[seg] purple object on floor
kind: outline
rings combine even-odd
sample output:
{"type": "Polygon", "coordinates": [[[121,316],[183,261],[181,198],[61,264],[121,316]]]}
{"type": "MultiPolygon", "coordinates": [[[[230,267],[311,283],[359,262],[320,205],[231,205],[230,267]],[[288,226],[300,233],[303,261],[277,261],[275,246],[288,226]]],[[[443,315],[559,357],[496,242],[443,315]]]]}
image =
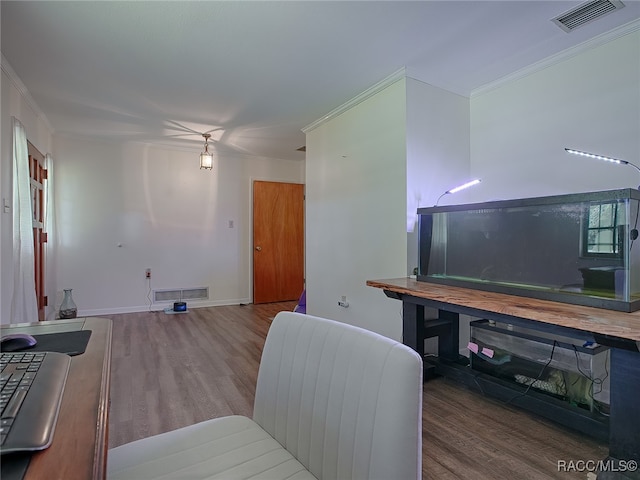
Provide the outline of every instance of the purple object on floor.
{"type": "Polygon", "coordinates": [[[293,311],[297,313],[301,313],[306,314],[306,288],[302,293],[300,297],[296,306],[293,311]]]}

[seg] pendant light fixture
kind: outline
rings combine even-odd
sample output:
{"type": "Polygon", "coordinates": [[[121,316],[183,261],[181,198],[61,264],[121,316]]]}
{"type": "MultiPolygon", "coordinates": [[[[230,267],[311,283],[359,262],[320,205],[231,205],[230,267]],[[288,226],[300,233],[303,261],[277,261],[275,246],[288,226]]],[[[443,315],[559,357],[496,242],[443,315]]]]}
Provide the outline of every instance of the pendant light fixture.
{"type": "Polygon", "coordinates": [[[213,166],[213,154],[208,151],[208,141],[211,136],[208,132],[201,135],[205,138],[204,151],[200,155],[200,169],[206,169],[211,170],[213,166]]]}

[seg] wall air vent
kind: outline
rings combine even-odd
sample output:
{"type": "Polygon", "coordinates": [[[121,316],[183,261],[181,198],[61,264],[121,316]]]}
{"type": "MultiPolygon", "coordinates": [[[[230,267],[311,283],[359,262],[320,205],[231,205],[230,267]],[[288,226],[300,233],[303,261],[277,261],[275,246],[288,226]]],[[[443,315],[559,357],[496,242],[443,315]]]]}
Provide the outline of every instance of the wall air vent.
{"type": "Polygon", "coordinates": [[[201,300],[209,298],[209,287],[196,287],[198,288],[163,290],[154,290],[153,299],[154,303],[181,301],[194,300],[201,300]]]}
{"type": "Polygon", "coordinates": [[[553,22],[566,32],[570,32],[577,28],[616,10],[623,8],[624,4],[618,0],[593,0],[582,4],[568,11],[553,19],[553,22]]]}

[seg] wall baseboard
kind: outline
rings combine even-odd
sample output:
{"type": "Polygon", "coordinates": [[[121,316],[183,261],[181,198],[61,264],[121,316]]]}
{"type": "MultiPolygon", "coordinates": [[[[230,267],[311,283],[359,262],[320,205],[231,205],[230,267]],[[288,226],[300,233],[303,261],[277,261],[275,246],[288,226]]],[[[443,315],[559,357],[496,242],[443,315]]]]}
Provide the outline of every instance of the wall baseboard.
{"type": "MultiPolygon", "coordinates": [[[[78,313],[78,317],[100,316],[120,314],[145,312],[148,311],[161,312],[166,308],[172,304],[169,303],[163,303],[159,304],[153,304],[150,308],[149,305],[124,307],[118,307],[103,309],[79,310],[78,313]]],[[[187,302],[187,306],[189,309],[196,308],[239,305],[252,303],[250,298],[243,298],[241,299],[233,299],[213,301],[199,301],[187,302]]]]}

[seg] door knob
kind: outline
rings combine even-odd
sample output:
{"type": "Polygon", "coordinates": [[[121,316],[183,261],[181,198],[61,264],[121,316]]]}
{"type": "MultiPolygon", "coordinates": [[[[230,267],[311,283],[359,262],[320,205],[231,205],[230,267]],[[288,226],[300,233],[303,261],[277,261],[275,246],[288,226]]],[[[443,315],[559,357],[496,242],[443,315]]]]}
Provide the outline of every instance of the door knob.
{"type": "Polygon", "coordinates": [[[256,245],[255,250],[260,251],[262,250],[262,247],[261,246],[257,246],[256,245]]]}

